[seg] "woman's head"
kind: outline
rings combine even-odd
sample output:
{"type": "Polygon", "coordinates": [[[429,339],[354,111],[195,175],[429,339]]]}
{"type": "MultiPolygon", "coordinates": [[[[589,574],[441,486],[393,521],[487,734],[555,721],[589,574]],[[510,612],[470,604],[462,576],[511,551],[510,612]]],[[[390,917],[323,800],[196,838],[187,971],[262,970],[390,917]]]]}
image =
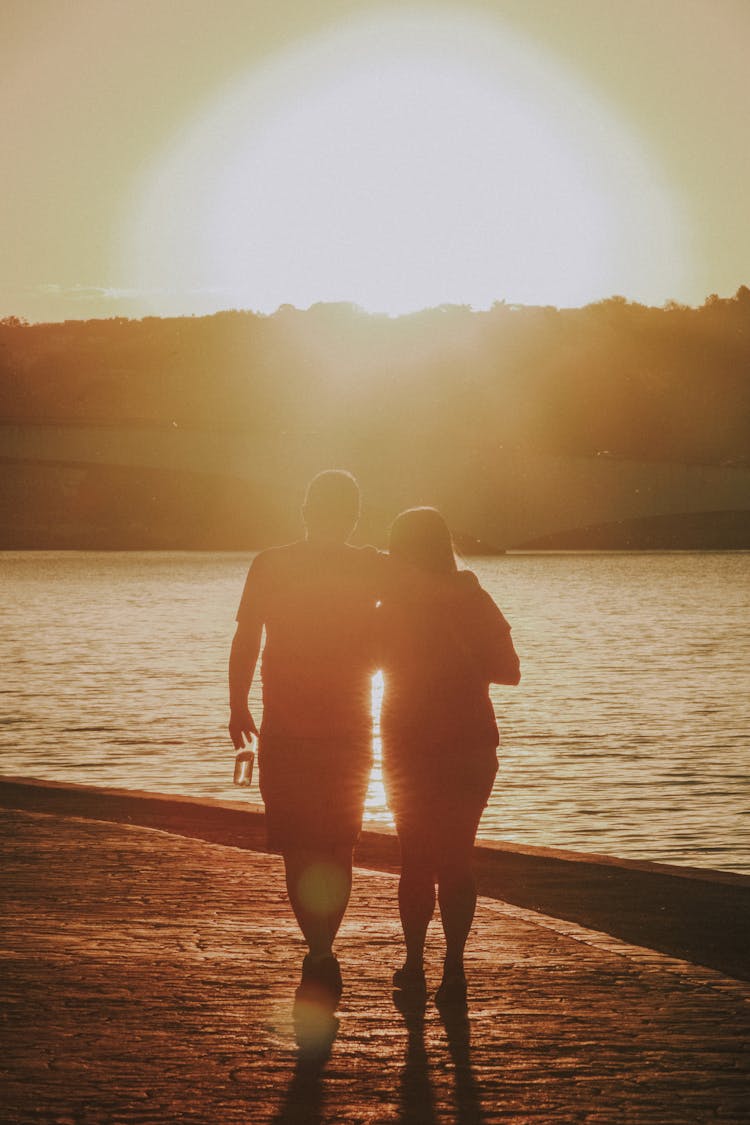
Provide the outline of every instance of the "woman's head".
{"type": "Polygon", "coordinates": [[[456,572],[456,564],[450,531],[443,517],[436,509],[429,507],[420,507],[407,510],[399,514],[393,522],[390,533],[389,554],[397,560],[434,574],[450,574],[456,572]]]}

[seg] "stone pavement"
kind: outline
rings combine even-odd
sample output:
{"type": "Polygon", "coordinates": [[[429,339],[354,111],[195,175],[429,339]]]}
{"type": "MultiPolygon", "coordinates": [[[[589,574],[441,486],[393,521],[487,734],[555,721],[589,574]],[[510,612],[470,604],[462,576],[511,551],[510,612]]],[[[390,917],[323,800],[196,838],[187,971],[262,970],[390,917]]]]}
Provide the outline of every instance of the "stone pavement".
{"type": "MultiPolygon", "coordinates": [[[[468,955],[470,990],[468,1015],[398,1010],[388,983],[401,954],[394,876],[356,871],[353,898],[337,944],[345,980],[337,1035],[325,1065],[313,1066],[297,1050],[290,1009],[303,949],[285,901],[281,863],[276,857],[174,836],[158,830],[6,809],[0,812],[0,846],[2,850],[0,1119],[10,1124],[40,1122],[68,1125],[195,1122],[216,1125],[268,1123],[511,1122],[691,1123],[748,1121],[750,1089],[747,1061],[750,985],[520,908],[481,899],[468,955]]],[[[428,950],[430,986],[439,980],[440,934],[434,922],[428,950]]]]}

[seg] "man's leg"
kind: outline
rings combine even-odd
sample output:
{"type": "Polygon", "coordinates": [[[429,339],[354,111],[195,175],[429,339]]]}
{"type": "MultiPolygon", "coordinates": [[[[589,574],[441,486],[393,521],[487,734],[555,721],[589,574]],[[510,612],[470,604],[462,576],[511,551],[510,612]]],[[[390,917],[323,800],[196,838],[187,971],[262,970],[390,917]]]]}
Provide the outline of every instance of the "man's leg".
{"type": "Polygon", "coordinates": [[[290,903],[311,955],[315,959],[329,957],[349,900],[351,890],[353,848],[346,844],[324,849],[296,849],[283,852],[286,874],[286,882],[290,903]]]}

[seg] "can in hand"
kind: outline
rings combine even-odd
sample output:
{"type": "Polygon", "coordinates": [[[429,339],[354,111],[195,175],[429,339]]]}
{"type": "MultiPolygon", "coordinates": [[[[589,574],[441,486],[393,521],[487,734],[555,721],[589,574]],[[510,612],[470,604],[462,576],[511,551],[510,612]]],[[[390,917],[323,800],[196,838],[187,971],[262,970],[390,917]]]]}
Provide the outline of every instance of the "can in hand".
{"type": "MultiPolygon", "coordinates": [[[[254,749],[247,747],[237,752],[235,759],[233,781],[234,785],[242,787],[247,787],[251,786],[254,761],[255,757],[254,749]]],[[[251,744],[255,746],[255,738],[251,744]]]]}

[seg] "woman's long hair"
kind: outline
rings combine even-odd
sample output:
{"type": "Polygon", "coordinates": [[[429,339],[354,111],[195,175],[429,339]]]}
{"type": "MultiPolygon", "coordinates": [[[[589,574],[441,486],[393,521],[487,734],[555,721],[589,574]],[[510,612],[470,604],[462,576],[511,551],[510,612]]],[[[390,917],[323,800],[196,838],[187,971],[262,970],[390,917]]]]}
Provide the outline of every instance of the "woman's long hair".
{"type": "Polygon", "coordinates": [[[457,570],[453,544],[450,531],[443,517],[437,509],[430,507],[419,507],[406,510],[398,515],[391,526],[389,544],[389,554],[397,560],[433,574],[454,574],[457,570]]]}

